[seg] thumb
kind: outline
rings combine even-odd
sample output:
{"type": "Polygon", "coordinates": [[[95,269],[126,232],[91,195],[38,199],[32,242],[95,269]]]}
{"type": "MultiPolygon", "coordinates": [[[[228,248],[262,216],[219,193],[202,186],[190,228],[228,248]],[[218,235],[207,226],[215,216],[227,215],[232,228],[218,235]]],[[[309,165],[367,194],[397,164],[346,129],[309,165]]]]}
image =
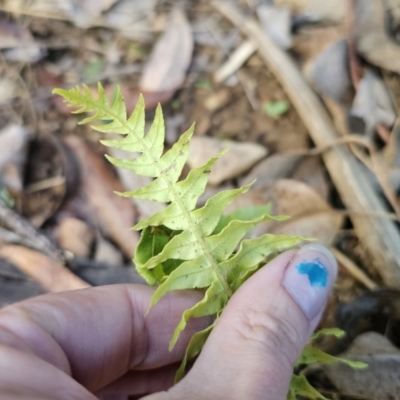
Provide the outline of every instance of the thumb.
{"type": "Polygon", "coordinates": [[[300,250],[283,253],[255,274],[243,284],[230,300],[195,364],[183,381],[172,389],[173,398],[220,399],[255,399],[282,400],[286,398],[294,364],[317,324],[321,316],[337,273],[337,264],[332,254],[325,247],[313,244],[305,246],[300,250]]]}

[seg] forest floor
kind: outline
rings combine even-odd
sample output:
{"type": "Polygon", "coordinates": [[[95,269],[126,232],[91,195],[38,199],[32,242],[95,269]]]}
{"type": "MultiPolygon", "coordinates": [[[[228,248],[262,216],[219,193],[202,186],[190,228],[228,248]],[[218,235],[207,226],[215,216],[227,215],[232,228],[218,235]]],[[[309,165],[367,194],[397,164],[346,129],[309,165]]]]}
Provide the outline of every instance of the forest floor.
{"type": "Polygon", "coordinates": [[[231,148],[213,174],[200,202],[204,202],[219,190],[236,187],[257,179],[252,188],[229,208],[272,203],[272,214],[285,214],[292,218],[284,223],[262,225],[254,235],[267,232],[311,236],[334,251],[339,263],[339,276],[320,327],[339,326],[347,332],[346,341],[320,343],[323,348],[369,362],[367,373],[338,368],[315,367],[304,371],[325,396],[335,399],[399,399],[400,341],[397,336],[400,304],[400,32],[400,0],[237,0],[212,2],[205,0],[40,0],[0,0],[0,306],[43,293],[123,282],[143,283],[131,261],[139,236],[128,228],[160,208],[156,205],[115,196],[112,191],[134,190],[147,182],[142,178],[113,169],[104,159],[105,149],[99,142],[103,135],[77,123],[81,117],[72,114],[52,90],[86,84],[94,91],[99,80],[111,99],[119,84],[130,113],[142,92],[146,101],[147,121],[151,123],[156,105],[162,103],[166,126],[166,147],[170,147],[191,124],[196,121],[195,144],[191,148],[187,168],[199,166],[225,146],[231,148]]]}

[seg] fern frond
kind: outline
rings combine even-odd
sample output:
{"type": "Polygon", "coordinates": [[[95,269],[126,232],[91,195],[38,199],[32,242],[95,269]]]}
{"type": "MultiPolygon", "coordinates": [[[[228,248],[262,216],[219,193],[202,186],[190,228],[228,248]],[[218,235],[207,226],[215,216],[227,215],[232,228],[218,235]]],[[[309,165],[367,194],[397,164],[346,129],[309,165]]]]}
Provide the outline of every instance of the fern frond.
{"type": "MultiPolygon", "coordinates": [[[[177,379],[183,376],[187,361],[198,354],[232,294],[269,259],[283,251],[298,245],[306,239],[302,237],[265,234],[255,239],[243,239],[247,233],[257,225],[268,220],[283,220],[287,217],[270,217],[268,205],[243,209],[224,216],[224,211],[239,195],[245,193],[252,184],[236,189],[223,191],[210,198],[202,208],[196,208],[197,201],[205,189],[210,171],[222,153],[212,158],[202,166],[191,170],[184,181],[179,179],[188,156],[190,142],[195,126],[190,127],[168,151],[164,150],[165,127],[161,107],[157,107],[155,117],[149,131],[145,135],[145,111],[144,98],[140,96],[137,106],[131,115],[127,116],[122,94],[119,87],[114,101],[110,105],[100,83],[96,98],[87,86],[66,90],[57,89],[53,92],[62,96],[70,107],[77,107],[76,113],[92,113],[80,123],[96,123],[92,127],[99,132],[123,135],[121,139],[103,140],[105,146],[140,154],[134,159],[118,159],[108,156],[108,160],[117,167],[126,169],[140,175],[153,178],[151,183],[133,192],[118,193],[122,196],[154,201],[168,204],[165,209],[139,222],[133,229],[142,231],[141,238],[135,252],[134,261],[137,269],[149,284],[158,286],[151,300],[151,308],[170,291],[176,290],[202,288],[206,291],[203,299],[184,312],[170,342],[170,350],[174,347],[189,319],[211,315],[215,316],[214,323],[192,337],[181,366],[177,373],[177,379]]],[[[294,383],[300,394],[308,387],[300,376],[294,383]]],[[[308,358],[313,356],[308,352],[308,358]]]]}

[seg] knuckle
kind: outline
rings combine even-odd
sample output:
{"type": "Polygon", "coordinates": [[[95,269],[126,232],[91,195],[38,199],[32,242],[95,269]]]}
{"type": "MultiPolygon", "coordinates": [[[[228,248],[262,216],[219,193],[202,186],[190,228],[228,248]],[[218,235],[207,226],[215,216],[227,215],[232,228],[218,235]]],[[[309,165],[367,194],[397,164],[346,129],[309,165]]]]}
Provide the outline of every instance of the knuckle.
{"type": "Polygon", "coordinates": [[[273,310],[264,310],[255,306],[251,306],[241,310],[239,323],[235,326],[239,336],[250,345],[260,347],[260,350],[269,355],[280,358],[280,362],[284,364],[287,368],[292,368],[298,356],[300,350],[299,346],[303,341],[294,321],[281,313],[273,310]]]}

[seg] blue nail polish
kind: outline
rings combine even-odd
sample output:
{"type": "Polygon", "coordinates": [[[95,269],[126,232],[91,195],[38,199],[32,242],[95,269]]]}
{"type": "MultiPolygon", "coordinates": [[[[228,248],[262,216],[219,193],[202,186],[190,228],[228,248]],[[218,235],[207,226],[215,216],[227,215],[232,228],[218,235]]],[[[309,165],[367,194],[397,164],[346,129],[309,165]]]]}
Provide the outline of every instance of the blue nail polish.
{"type": "Polygon", "coordinates": [[[305,246],[299,250],[290,263],[285,272],[282,282],[287,291],[303,311],[311,322],[314,317],[320,313],[325,304],[337,273],[337,264],[332,254],[325,248],[319,245],[312,244],[305,246]]]}
{"type": "Polygon", "coordinates": [[[303,261],[296,266],[297,271],[301,274],[307,275],[311,286],[315,286],[326,287],[328,281],[329,275],[328,270],[318,258],[312,261],[303,261]]]}

